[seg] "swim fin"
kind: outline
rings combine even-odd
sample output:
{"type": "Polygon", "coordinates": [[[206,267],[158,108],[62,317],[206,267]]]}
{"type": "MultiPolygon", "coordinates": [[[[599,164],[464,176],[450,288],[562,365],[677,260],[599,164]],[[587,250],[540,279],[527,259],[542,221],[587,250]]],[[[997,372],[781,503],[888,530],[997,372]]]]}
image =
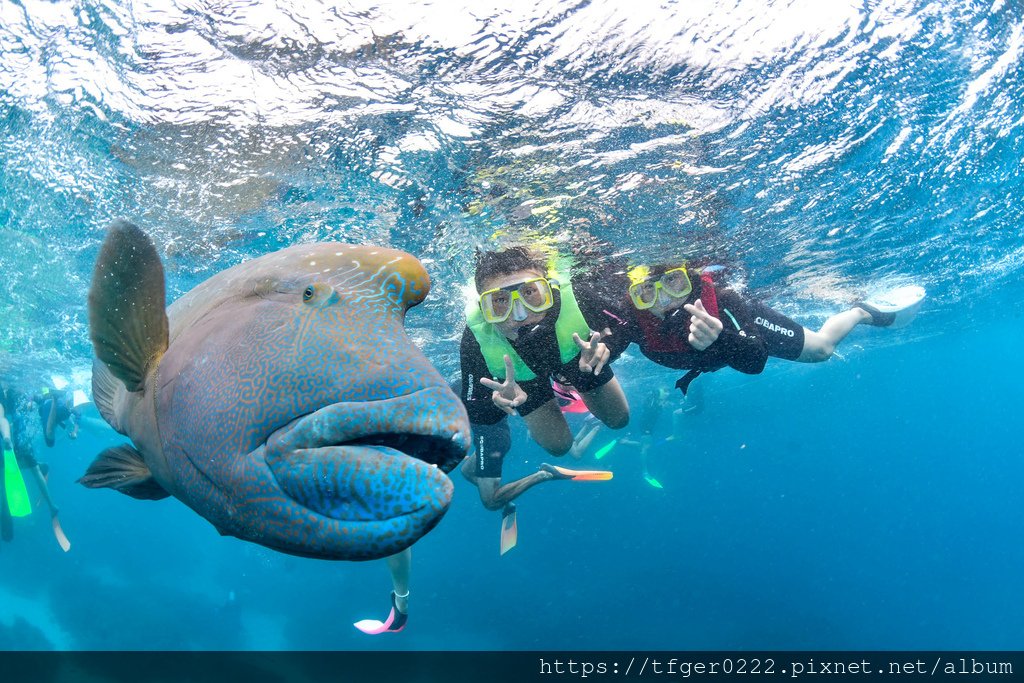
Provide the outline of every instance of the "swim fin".
{"type": "Polygon", "coordinates": [[[0,540],[9,541],[13,540],[13,522],[6,501],[6,490],[4,473],[6,469],[4,462],[4,458],[0,455],[0,540]]]}
{"type": "Polygon", "coordinates": [[[618,442],[618,439],[614,439],[606,444],[596,451],[594,456],[595,460],[599,460],[606,456],[614,449],[618,442]]]}
{"type": "Polygon", "coordinates": [[[12,517],[25,517],[32,513],[32,507],[24,480],[14,452],[10,449],[4,449],[3,455],[4,459],[4,482],[6,494],[6,502],[12,517]]]}
{"type": "Polygon", "coordinates": [[[503,555],[516,546],[518,531],[517,527],[516,508],[515,504],[510,503],[505,506],[503,513],[500,540],[500,555],[503,555]]]}
{"type": "Polygon", "coordinates": [[[909,285],[895,288],[869,298],[866,302],[858,302],[855,306],[867,311],[871,316],[870,324],[874,326],[896,328],[900,328],[909,324],[916,315],[925,297],[925,289],[917,285],[909,285]]]}
{"type": "Polygon", "coordinates": [[[57,514],[52,514],[52,524],[55,537],[58,543],[64,552],[68,552],[71,547],[70,541],[69,541],[64,533],[57,514]]]}
{"type": "Polygon", "coordinates": [[[600,470],[575,470],[547,464],[542,464],[540,469],[553,473],[556,478],[565,479],[575,481],[606,481],[613,478],[613,472],[600,470]]]}
{"type": "Polygon", "coordinates": [[[391,595],[392,609],[386,621],[381,623],[379,620],[368,619],[359,621],[352,624],[359,630],[369,635],[375,635],[388,632],[395,633],[402,631],[407,623],[408,615],[399,611],[397,607],[397,603],[396,594],[392,591],[391,595]]]}

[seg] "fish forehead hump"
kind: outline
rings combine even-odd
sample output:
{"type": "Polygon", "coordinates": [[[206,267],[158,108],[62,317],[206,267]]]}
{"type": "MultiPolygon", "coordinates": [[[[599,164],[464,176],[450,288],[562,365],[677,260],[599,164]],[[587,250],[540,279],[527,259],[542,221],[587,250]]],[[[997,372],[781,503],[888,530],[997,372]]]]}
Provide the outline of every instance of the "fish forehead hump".
{"type": "Polygon", "coordinates": [[[405,334],[402,316],[406,308],[424,297],[430,285],[421,263],[403,252],[378,248],[320,244],[295,247],[249,262],[224,273],[230,277],[209,287],[214,277],[172,305],[172,342],[160,365],[158,410],[164,435],[189,444],[192,452],[244,453],[257,447],[273,432],[293,420],[331,403],[377,401],[406,395],[428,387],[444,386],[444,380],[405,334]],[[323,307],[302,305],[303,282],[327,282],[340,294],[338,301],[323,307]],[[268,281],[291,284],[282,291],[253,294],[249,286],[268,281]]]}
{"type": "Polygon", "coordinates": [[[349,291],[360,291],[367,295],[378,294],[408,308],[421,302],[429,291],[430,283],[429,277],[418,259],[402,251],[378,247],[332,243],[318,243],[310,245],[299,245],[255,259],[248,264],[250,272],[242,274],[251,277],[258,275],[273,277],[278,276],[284,279],[308,277],[330,284],[342,293],[349,291]]]}
{"type": "Polygon", "coordinates": [[[405,252],[388,248],[336,243],[317,243],[294,246],[250,260],[218,273],[194,288],[169,307],[172,336],[226,301],[236,298],[299,291],[305,285],[320,282],[331,285],[339,294],[351,296],[354,300],[349,302],[396,309],[400,313],[423,301],[430,289],[430,279],[419,260],[405,252]]]}

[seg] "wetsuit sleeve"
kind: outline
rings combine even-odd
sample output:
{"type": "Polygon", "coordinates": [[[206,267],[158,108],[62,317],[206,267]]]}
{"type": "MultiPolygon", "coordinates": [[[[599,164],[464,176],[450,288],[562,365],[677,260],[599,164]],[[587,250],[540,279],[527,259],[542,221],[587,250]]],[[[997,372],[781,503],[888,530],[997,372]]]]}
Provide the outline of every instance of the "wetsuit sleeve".
{"type": "Polygon", "coordinates": [[[488,425],[496,423],[506,414],[495,405],[491,399],[491,391],[480,383],[480,377],[491,377],[479,345],[468,326],[464,331],[460,347],[461,383],[461,398],[466,409],[471,424],[488,425]]]}
{"type": "Polygon", "coordinates": [[[612,333],[603,339],[610,352],[609,363],[615,361],[627,348],[633,339],[632,335],[636,330],[636,325],[630,322],[629,312],[623,310],[619,307],[602,309],[595,318],[600,330],[606,328],[612,333]]]}
{"type": "Polygon", "coordinates": [[[719,337],[708,350],[712,350],[731,367],[746,374],[758,374],[763,371],[768,357],[768,350],[763,340],[759,337],[751,315],[747,301],[731,290],[718,290],[719,318],[723,324],[723,330],[719,337]]]}
{"type": "Polygon", "coordinates": [[[630,333],[636,326],[632,323],[630,311],[624,309],[625,300],[618,294],[618,290],[608,283],[604,283],[601,287],[592,287],[586,284],[574,285],[574,290],[581,312],[592,330],[601,331],[607,328],[612,334],[603,340],[610,351],[609,364],[618,358],[626,349],[631,341],[630,333]]]}

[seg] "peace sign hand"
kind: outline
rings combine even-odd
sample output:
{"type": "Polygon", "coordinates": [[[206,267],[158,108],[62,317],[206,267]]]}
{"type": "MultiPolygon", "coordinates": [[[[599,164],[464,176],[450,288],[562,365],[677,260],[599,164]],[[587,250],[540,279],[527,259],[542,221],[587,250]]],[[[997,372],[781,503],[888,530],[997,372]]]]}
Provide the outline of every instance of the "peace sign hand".
{"type": "Polygon", "coordinates": [[[586,343],[575,332],[572,339],[580,349],[579,364],[579,369],[597,375],[602,371],[610,356],[610,351],[602,339],[611,335],[610,329],[606,328],[601,332],[592,331],[589,339],[586,343]]]}
{"type": "Polygon", "coordinates": [[[723,328],[722,322],[706,311],[701,300],[697,299],[694,304],[685,304],[684,309],[691,314],[691,323],[689,329],[688,342],[695,350],[702,351],[706,349],[717,340],[723,328]]]}
{"type": "Polygon", "coordinates": [[[524,403],[527,399],[528,394],[516,383],[514,367],[510,357],[507,353],[504,357],[506,379],[502,382],[488,378],[481,378],[479,382],[486,387],[492,389],[492,402],[499,408],[509,415],[516,415],[516,408],[524,403]]]}

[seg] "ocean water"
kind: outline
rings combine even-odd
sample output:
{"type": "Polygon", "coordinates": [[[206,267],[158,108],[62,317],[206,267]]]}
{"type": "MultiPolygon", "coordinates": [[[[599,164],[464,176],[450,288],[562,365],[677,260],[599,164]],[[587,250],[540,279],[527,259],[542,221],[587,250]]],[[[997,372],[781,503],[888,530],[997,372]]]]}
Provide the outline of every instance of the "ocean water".
{"type": "MultiPolygon", "coordinates": [[[[75,484],[97,452],[122,440],[92,412],[79,439],[36,449],[51,466],[50,485],[73,548],[61,553],[43,510],[16,522],[15,540],[0,546],[0,649],[1019,649],[1024,640],[1020,422],[1024,296],[1021,224],[1024,20],[1017,2],[746,0],[683,3],[371,3],[0,2],[0,378],[34,388],[56,373],[87,389],[90,357],[85,293],[107,223],[127,217],[152,234],[164,261],[171,299],[225,267],[284,246],[326,239],[404,248],[425,261],[433,292],[407,319],[411,335],[446,377],[457,377],[464,285],[471,276],[474,250],[530,240],[602,260],[672,258],[725,265],[728,282],[812,328],[860,297],[890,285],[917,282],[929,293],[914,325],[902,330],[856,329],[824,365],[773,361],[756,377],[723,371],[700,377],[704,409],[682,416],[680,435],[647,463],[663,490],[644,483],[638,454],[621,445],[594,466],[615,470],[608,483],[547,482],[519,500],[519,546],[502,558],[498,552],[499,519],[457,473],[453,507],[439,526],[414,547],[410,625],[400,634],[368,638],[350,626],[356,619],[385,617],[390,583],[383,563],[332,563],[291,557],[226,537],[177,501],[145,502],[75,484]]],[[[614,366],[633,404],[678,377],[631,352],[614,366]]],[[[526,474],[548,459],[517,424],[506,476],[526,474]]]]}

